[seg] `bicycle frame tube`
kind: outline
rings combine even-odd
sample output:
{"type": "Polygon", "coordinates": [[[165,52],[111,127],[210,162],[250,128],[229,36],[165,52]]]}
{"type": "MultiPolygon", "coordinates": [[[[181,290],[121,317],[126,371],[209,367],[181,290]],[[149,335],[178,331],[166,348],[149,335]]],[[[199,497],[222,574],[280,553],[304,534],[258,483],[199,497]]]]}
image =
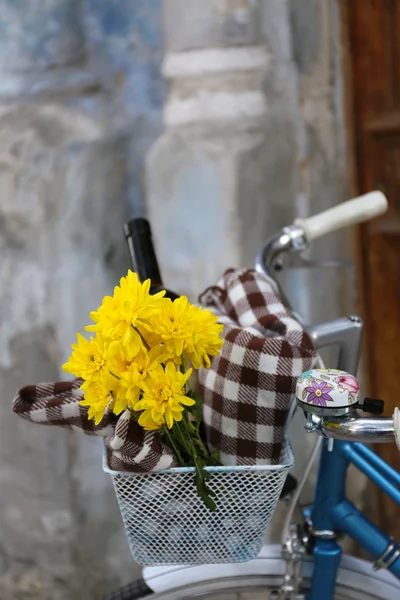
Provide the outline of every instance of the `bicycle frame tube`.
{"type": "MultiPolygon", "coordinates": [[[[328,451],[328,440],[323,440],[313,508],[311,515],[314,530],[327,533],[335,531],[336,524],[331,511],[327,509],[327,504],[330,508],[334,503],[342,501],[345,496],[345,482],[349,459],[337,453],[336,442],[333,451],[328,451]]],[[[336,578],[342,551],[335,539],[317,539],[313,550],[314,562],[314,569],[311,590],[307,600],[320,600],[323,596],[325,600],[333,600],[334,596],[336,578]]]]}
{"type": "MultiPolygon", "coordinates": [[[[393,469],[364,444],[335,441],[333,451],[328,451],[328,441],[324,440],[321,456],[314,504],[311,515],[313,529],[322,539],[316,539],[314,550],[314,570],[312,588],[307,600],[333,600],[334,596],[336,576],[341,556],[341,549],[334,538],[329,540],[330,532],[345,533],[353,539],[375,559],[379,559],[390,546],[391,540],[365,517],[345,496],[345,485],[348,466],[351,462],[398,504],[400,504],[400,474],[393,469]]],[[[391,557],[395,560],[387,567],[396,577],[400,578],[400,557],[396,556],[396,548],[387,556],[389,563],[391,557]]]]}

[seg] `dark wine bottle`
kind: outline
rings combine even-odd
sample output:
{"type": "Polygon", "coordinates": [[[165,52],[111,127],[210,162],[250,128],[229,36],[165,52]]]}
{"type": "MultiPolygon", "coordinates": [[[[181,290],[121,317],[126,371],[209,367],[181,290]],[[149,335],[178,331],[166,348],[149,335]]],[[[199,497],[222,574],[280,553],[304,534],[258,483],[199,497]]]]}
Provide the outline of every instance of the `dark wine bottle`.
{"type": "Polygon", "coordinates": [[[166,296],[172,300],[178,298],[178,295],[171,291],[166,289],[163,285],[153,243],[151,229],[149,221],[143,218],[134,218],[124,225],[124,232],[127,242],[133,268],[141,282],[150,279],[151,281],[150,293],[154,294],[162,290],[166,290],[166,296]]]}

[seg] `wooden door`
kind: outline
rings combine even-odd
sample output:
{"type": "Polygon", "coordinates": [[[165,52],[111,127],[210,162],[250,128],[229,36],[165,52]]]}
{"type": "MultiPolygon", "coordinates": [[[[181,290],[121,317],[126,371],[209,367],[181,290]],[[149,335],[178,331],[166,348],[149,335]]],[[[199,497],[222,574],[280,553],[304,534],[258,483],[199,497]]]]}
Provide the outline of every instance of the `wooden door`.
{"type": "MultiPolygon", "coordinates": [[[[367,328],[368,352],[368,364],[370,391],[373,397],[385,399],[386,415],[392,415],[395,406],[400,406],[400,0],[349,0],[344,3],[350,66],[348,81],[352,98],[355,156],[355,170],[359,194],[380,188],[388,197],[390,208],[385,216],[362,228],[360,236],[364,310],[367,328]]],[[[386,531],[400,539],[400,509],[382,495],[378,494],[378,513],[374,520],[386,531]]],[[[395,467],[400,469],[400,455],[394,445],[381,444],[378,448],[379,454],[395,467]]]]}

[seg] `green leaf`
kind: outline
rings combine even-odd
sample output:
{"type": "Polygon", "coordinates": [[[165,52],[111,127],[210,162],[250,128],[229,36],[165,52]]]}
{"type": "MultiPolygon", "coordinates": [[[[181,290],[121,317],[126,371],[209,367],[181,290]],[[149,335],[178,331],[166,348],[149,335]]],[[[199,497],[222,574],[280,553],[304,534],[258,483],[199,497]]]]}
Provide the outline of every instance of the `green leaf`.
{"type": "Polygon", "coordinates": [[[204,502],[207,507],[211,512],[215,512],[216,508],[216,505],[214,501],[208,496],[204,496],[203,499],[204,502]]]}
{"type": "Polygon", "coordinates": [[[210,466],[220,466],[221,464],[220,454],[219,450],[215,450],[210,456],[210,466]]]}
{"type": "MultiPolygon", "coordinates": [[[[194,424],[190,422],[186,410],[181,422],[175,422],[170,431],[165,428],[165,434],[170,445],[180,457],[180,463],[186,466],[195,466],[195,474],[194,479],[198,495],[203,501],[206,507],[211,511],[216,511],[216,504],[212,498],[217,496],[216,492],[208,487],[206,482],[210,480],[212,476],[210,472],[204,469],[205,466],[220,464],[218,452],[210,453],[206,445],[201,438],[198,427],[201,421],[194,424]]],[[[196,400],[196,406],[201,406],[203,399],[197,394],[191,391],[187,393],[196,400]]]]}
{"type": "Polygon", "coordinates": [[[195,476],[197,490],[200,496],[202,493],[203,482],[201,474],[196,470],[196,474],[195,476]]]}
{"type": "Polygon", "coordinates": [[[212,512],[216,510],[216,505],[210,496],[216,496],[216,493],[212,490],[206,485],[205,480],[210,478],[211,474],[203,469],[199,463],[197,458],[195,458],[195,466],[196,472],[195,479],[196,483],[197,491],[204,503],[207,507],[212,512]]]}
{"type": "Polygon", "coordinates": [[[194,416],[196,422],[199,426],[203,418],[202,410],[203,400],[202,396],[192,389],[187,392],[187,396],[193,399],[196,403],[191,407],[189,409],[190,413],[194,416]]]}

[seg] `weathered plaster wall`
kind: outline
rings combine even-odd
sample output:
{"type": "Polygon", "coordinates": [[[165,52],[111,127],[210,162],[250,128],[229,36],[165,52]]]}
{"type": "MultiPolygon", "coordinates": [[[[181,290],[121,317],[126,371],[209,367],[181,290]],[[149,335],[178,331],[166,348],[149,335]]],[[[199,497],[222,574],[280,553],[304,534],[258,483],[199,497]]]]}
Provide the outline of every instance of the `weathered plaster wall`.
{"type": "Polygon", "coordinates": [[[96,0],[87,0],[84,5],[84,14],[87,42],[93,67],[99,75],[105,87],[112,96],[119,108],[114,108],[113,118],[117,119],[122,130],[129,128],[132,133],[129,149],[129,181],[128,200],[131,210],[137,214],[146,212],[143,167],[144,158],[149,148],[162,130],[161,112],[165,91],[165,83],[161,73],[161,65],[164,52],[163,29],[160,0],[128,0],[113,2],[100,2],[96,0]]]}
{"type": "MultiPolygon", "coordinates": [[[[11,415],[10,402],[19,385],[61,378],[60,366],[68,355],[76,333],[87,323],[89,311],[110,291],[129,264],[121,230],[130,206],[143,203],[139,193],[132,189],[132,128],[136,118],[113,88],[117,67],[111,64],[115,57],[94,57],[94,48],[87,44],[81,4],[74,0],[58,0],[28,4],[5,1],[0,6],[0,229],[0,598],[64,600],[81,597],[100,598],[108,591],[134,578],[138,571],[131,561],[109,477],[101,472],[101,442],[59,430],[31,426],[11,415]]],[[[143,104],[136,117],[147,111],[143,104]]]]}

